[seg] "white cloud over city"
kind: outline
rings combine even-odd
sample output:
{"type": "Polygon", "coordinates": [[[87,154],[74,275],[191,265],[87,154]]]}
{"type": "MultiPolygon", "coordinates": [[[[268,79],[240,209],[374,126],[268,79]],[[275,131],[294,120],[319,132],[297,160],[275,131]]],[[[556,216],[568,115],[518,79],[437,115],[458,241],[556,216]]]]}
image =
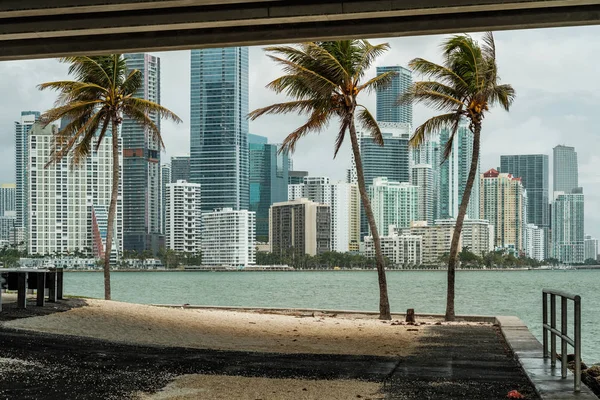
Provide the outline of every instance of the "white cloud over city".
{"type": "MultiPolygon", "coordinates": [[[[542,153],[552,156],[552,148],[559,144],[575,146],[579,159],[579,179],[585,195],[586,232],[600,238],[600,153],[599,128],[595,117],[600,107],[600,81],[596,68],[600,61],[600,26],[535,30],[496,32],[499,70],[503,82],[512,84],[517,92],[517,98],[510,113],[495,108],[484,120],[481,170],[498,167],[500,154],[519,154],[542,153]]],[[[14,121],[18,121],[21,110],[45,110],[52,106],[55,96],[52,92],[39,92],[35,85],[47,81],[66,78],[67,67],[54,60],[0,62],[0,90],[3,95],[0,101],[0,182],[14,182],[15,164],[14,121]]],[[[162,76],[161,94],[162,104],[174,111],[185,121],[182,125],[163,123],[163,134],[167,150],[162,157],[189,153],[189,110],[190,60],[189,51],[157,53],[161,58],[162,76]]],[[[333,160],[333,145],[336,129],[332,126],[331,130],[305,138],[298,146],[293,158],[296,169],[307,170],[313,175],[329,176],[334,180],[342,180],[350,160],[350,144],[333,160]]],[[[438,46],[444,36],[424,36],[376,40],[372,42],[390,42],[391,51],[379,60],[378,65],[405,65],[416,56],[439,61],[438,46]]],[[[262,49],[257,47],[250,49],[250,109],[286,100],[265,89],[266,84],[281,74],[279,67],[266,57],[262,49]]],[[[289,115],[263,118],[250,124],[251,133],[267,136],[273,142],[279,142],[303,121],[302,117],[289,115]]],[[[414,123],[419,124],[433,113],[420,105],[414,109],[414,123]]],[[[372,96],[362,101],[373,108],[376,99],[372,96]]]]}

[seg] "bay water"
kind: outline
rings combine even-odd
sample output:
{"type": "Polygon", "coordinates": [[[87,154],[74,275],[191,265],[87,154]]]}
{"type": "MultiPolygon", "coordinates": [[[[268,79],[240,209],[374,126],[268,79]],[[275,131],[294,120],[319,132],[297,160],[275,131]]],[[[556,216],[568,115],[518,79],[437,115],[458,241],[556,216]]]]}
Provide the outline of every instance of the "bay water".
{"type": "MultiPolygon", "coordinates": [[[[376,271],[223,272],[149,272],[115,272],[111,274],[113,300],[146,304],[180,304],[226,306],[309,308],[376,311],[379,303],[377,275],[376,271]]],[[[527,271],[458,271],[456,279],[456,314],[499,315],[513,315],[522,319],[539,340],[542,335],[542,288],[562,290],[582,297],[582,349],[584,361],[589,364],[600,362],[600,270],[531,270],[527,271]]],[[[403,312],[413,307],[417,313],[445,313],[446,271],[387,271],[389,296],[392,312],[403,312]]],[[[64,285],[65,294],[103,298],[103,276],[101,272],[65,272],[64,285]]],[[[572,317],[573,302],[569,302],[569,317],[572,317]]],[[[568,324],[572,332],[572,318],[568,324]]]]}

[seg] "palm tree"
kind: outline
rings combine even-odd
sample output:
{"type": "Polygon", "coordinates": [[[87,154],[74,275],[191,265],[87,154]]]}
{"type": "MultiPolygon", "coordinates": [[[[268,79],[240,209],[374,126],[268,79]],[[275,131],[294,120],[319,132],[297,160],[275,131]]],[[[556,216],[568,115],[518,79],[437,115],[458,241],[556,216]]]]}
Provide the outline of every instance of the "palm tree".
{"type": "Polygon", "coordinates": [[[319,132],[326,128],[331,120],[337,118],[340,122],[334,150],[334,159],[337,154],[348,132],[357,169],[359,191],[374,241],[380,292],[380,319],[391,319],[383,257],[380,246],[380,240],[365,183],[356,128],[356,119],[366,133],[370,134],[376,143],[383,146],[383,138],[379,127],[375,119],[366,107],[358,102],[358,96],[363,92],[374,92],[390,84],[396,72],[388,72],[363,82],[366,73],[377,58],[390,48],[388,44],[373,45],[365,40],[343,40],[343,41],[309,42],[294,46],[282,46],[268,47],[269,57],[282,66],[285,74],[266,86],[277,93],[284,93],[294,100],[288,102],[276,104],[250,112],[250,116],[253,120],[265,114],[295,113],[308,115],[308,121],[288,135],[281,146],[280,152],[294,152],[297,141],[310,132],[319,132]]]}
{"type": "Polygon", "coordinates": [[[444,41],[442,47],[444,60],[442,65],[419,58],[413,60],[408,64],[412,70],[425,76],[428,80],[414,83],[408,92],[399,99],[400,104],[411,101],[425,104],[444,113],[429,119],[416,129],[410,140],[411,147],[418,147],[430,136],[438,133],[443,129],[448,129],[451,135],[445,146],[442,163],[447,160],[451,151],[453,141],[461,121],[469,121],[469,129],[473,135],[473,148],[469,173],[459,209],[451,245],[448,268],[446,320],[454,320],[455,316],[454,300],[455,296],[455,269],[457,262],[459,240],[479,161],[480,139],[483,118],[490,107],[498,104],[508,112],[516,93],[510,84],[500,84],[497,68],[494,38],[492,32],[484,33],[482,45],[467,35],[459,35],[453,36],[444,41]]]}
{"type": "Polygon", "coordinates": [[[111,132],[113,138],[112,142],[113,170],[111,199],[109,208],[104,266],[105,299],[111,299],[110,276],[110,260],[119,183],[119,161],[118,130],[125,116],[141,125],[164,147],[159,129],[154,118],[167,118],[179,123],[181,119],[169,110],[153,102],[134,97],[142,85],[142,73],[138,70],[128,70],[124,57],[118,53],[104,56],[77,56],[62,58],[61,62],[70,64],[68,73],[76,78],[72,81],[61,81],[44,83],[38,86],[40,90],[52,89],[60,92],[54,107],[42,115],[41,122],[46,125],[62,119],[68,123],[53,137],[51,159],[48,164],[57,163],[69,156],[71,163],[75,167],[83,163],[92,152],[92,144],[96,152],[107,134],[111,132]]]}

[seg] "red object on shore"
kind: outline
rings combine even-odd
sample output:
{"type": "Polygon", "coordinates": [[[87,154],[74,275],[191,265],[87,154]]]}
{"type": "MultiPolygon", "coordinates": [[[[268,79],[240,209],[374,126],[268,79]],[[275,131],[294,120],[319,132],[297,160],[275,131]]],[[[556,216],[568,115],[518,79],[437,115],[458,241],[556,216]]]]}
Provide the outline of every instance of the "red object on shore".
{"type": "Polygon", "coordinates": [[[513,391],[508,392],[507,398],[512,399],[525,399],[525,396],[520,393],[516,390],[511,390],[513,391]]]}

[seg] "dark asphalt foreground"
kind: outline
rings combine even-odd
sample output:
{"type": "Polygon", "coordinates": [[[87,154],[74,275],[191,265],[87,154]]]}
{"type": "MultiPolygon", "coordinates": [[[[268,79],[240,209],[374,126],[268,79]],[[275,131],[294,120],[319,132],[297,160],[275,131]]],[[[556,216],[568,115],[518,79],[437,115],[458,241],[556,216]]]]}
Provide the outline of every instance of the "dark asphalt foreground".
{"type": "MultiPolygon", "coordinates": [[[[538,399],[525,376],[512,357],[497,329],[488,325],[474,326],[434,326],[432,335],[424,338],[418,354],[410,357],[386,357],[330,355],[286,355],[273,353],[240,352],[122,345],[100,340],[36,333],[0,328],[0,358],[16,359],[21,361],[0,363],[0,399],[127,399],[136,391],[152,392],[161,389],[179,374],[217,374],[256,377],[324,379],[358,379],[382,383],[387,399],[479,399],[483,400],[506,399],[508,391],[517,390],[529,399],[538,399]]],[[[56,311],[62,311],[69,306],[59,306],[56,311]]]]}

